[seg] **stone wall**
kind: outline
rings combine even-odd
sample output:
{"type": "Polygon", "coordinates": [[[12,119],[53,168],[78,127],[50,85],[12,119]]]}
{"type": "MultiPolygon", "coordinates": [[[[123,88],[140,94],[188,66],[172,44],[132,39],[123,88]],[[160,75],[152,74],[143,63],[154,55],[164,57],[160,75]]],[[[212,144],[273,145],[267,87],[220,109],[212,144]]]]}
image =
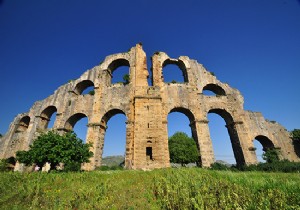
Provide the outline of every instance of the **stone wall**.
{"type": "Polygon", "coordinates": [[[49,97],[34,104],[28,113],[19,114],[11,124],[7,133],[1,138],[0,147],[0,158],[7,158],[15,155],[16,151],[28,149],[33,140],[42,132],[46,131],[48,123],[53,113],[57,113],[53,129],[63,132],[72,130],[77,121],[84,117],[88,117],[88,127],[86,141],[92,143],[94,155],[90,163],[83,165],[84,169],[91,170],[101,165],[105,134],[108,120],[113,116],[120,113],[125,115],[127,119],[126,126],[126,146],[125,167],[135,169],[145,169],[170,167],[168,147],[167,117],[170,112],[180,112],[186,115],[189,119],[193,137],[197,143],[200,154],[201,165],[207,167],[215,161],[208,125],[207,113],[216,113],[224,119],[229,133],[236,160],[238,165],[258,163],[254,149],[253,140],[257,139],[262,144],[264,149],[271,148],[280,148],[282,158],[294,161],[299,161],[288,133],[279,123],[266,121],[260,113],[247,111],[243,109],[244,100],[239,91],[220,81],[196,61],[184,56],[175,59],[162,52],[155,53],[152,57],[152,86],[148,85],[148,72],[146,62],[146,55],[139,43],[127,52],[107,56],[101,64],[87,71],[79,78],[60,87],[49,97]],[[177,66],[183,72],[184,83],[165,83],[163,75],[163,68],[171,64],[177,66]],[[114,71],[121,66],[129,66],[130,80],[129,84],[112,84],[111,80],[114,71]],[[94,87],[94,94],[81,94],[87,87],[94,87]],[[210,96],[202,94],[204,90],[212,91],[216,95],[210,96]]]}

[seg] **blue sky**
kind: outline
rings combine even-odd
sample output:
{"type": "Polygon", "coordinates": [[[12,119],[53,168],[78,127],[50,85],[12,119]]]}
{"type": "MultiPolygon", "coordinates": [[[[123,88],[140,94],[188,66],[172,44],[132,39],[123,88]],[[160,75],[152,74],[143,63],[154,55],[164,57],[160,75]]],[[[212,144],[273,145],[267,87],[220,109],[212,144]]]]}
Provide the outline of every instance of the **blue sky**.
{"type": "MultiPolygon", "coordinates": [[[[107,55],[125,51],[139,42],[143,42],[143,47],[149,57],[156,51],[164,51],[171,57],[175,58],[181,55],[186,55],[202,64],[210,71],[214,72],[218,79],[240,90],[245,99],[245,110],[261,111],[266,118],[279,122],[289,130],[300,127],[300,102],[299,95],[300,85],[299,81],[300,73],[300,0],[200,0],[170,1],[146,0],[132,1],[54,0],[50,1],[42,0],[0,0],[0,93],[1,97],[0,108],[0,133],[4,134],[7,130],[9,125],[18,113],[27,112],[35,101],[44,99],[50,95],[61,85],[72,79],[76,79],[85,71],[100,63],[107,55]]],[[[212,138],[225,139],[213,141],[215,152],[221,151],[228,137],[226,133],[212,138]]],[[[180,118],[185,126],[184,117],[178,116],[169,116],[175,120],[180,118]]],[[[114,153],[114,142],[106,154],[114,153]]],[[[224,124],[220,118],[212,121],[219,121],[224,124]]],[[[148,59],[148,68],[152,65],[148,59]]],[[[175,126],[169,125],[171,131],[175,126]]],[[[109,128],[114,129],[112,124],[109,128]]],[[[223,124],[220,129],[224,129],[223,124]]]]}

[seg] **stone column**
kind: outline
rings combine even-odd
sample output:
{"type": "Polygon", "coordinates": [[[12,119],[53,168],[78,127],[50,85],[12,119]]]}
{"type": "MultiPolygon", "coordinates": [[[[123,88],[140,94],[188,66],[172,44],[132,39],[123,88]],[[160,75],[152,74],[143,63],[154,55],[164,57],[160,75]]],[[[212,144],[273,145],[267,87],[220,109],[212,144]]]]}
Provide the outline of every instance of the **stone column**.
{"type": "Polygon", "coordinates": [[[135,76],[134,80],[135,86],[144,86],[144,87],[148,86],[148,82],[147,79],[149,75],[147,68],[147,62],[146,53],[143,51],[142,46],[141,44],[137,44],[135,50],[135,72],[132,72],[135,76]]]}
{"type": "Polygon", "coordinates": [[[14,171],[23,172],[24,172],[24,170],[25,164],[21,163],[20,163],[17,161],[14,168],[14,171]]]}
{"type": "Polygon", "coordinates": [[[253,139],[250,139],[249,134],[250,131],[247,129],[245,124],[241,121],[237,121],[234,123],[234,127],[237,133],[238,137],[239,144],[240,150],[238,155],[239,161],[237,159],[237,164],[239,164],[240,162],[241,165],[246,164],[246,165],[255,164],[258,162],[255,150],[254,151],[249,147],[254,147],[253,143],[253,139]],[[251,145],[249,145],[249,142],[251,142],[251,145]]]}
{"type": "Polygon", "coordinates": [[[170,167],[170,157],[168,143],[168,121],[164,120],[166,121],[162,121],[162,130],[161,135],[162,133],[161,140],[164,146],[164,150],[163,150],[161,155],[163,156],[164,160],[164,165],[161,166],[164,167],[170,167]]]}
{"type": "Polygon", "coordinates": [[[210,167],[211,164],[215,162],[214,154],[213,151],[212,142],[210,138],[210,134],[208,124],[208,120],[195,120],[195,121],[191,123],[192,132],[193,136],[197,142],[200,154],[200,160],[202,167],[210,167]]]}
{"type": "Polygon", "coordinates": [[[99,123],[90,123],[89,125],[88,123],[88,128],[87,133],[86,142],[92,144],[92,146],[89,150],[93,152],[93,157],[90,158],[90,162],[83,165],[83,169],[86,170],[93,170],[97,167],[101,166],[102,157],[104,142],[104,138],[106,130],[106,126],[99,123]]]}
{"type": "Polygon", "coordinates": [[[134,161],[134,122],[132,121],[127,121],[126,124],[126,147],[125,164],[125,168],[130,169],[132,169],[134,164],[133,159],[134,161]]]}
{"type": "Polygon", "coordinates": [[[226,125],[227,128],[229,133],[235,158],[238,166],[241,166],[247,164],[253,164],[257,162],[257,160],[255,152],[249,150],[249,145],[246,143],[249,142],[249,138],[248,133],[243,122],[241,121],[236,121],[234,122],[226,125]]]}

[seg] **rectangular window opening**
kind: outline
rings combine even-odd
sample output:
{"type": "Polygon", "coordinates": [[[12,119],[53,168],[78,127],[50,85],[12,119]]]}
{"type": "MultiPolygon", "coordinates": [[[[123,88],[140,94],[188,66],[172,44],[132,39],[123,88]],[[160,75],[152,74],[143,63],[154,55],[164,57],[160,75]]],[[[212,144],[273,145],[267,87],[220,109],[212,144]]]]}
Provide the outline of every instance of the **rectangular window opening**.
{"type": "Polygon", "coordinates": [[[153,160],[152,153],[152,147],[146,147],[146,154],[147,160],[153,160]]]}

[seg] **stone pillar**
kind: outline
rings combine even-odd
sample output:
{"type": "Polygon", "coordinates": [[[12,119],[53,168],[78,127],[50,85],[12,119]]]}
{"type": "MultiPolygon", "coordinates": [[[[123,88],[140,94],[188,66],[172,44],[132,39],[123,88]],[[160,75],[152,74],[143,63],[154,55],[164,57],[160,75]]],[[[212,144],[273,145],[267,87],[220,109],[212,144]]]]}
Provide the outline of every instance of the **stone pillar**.
{"type": "Polygon", "coordinates": [[[134,164],[133,159],[134,161],[134,122],[132,121],[127,121],[126,124],[126,146],[125,163],[125,168],[130,169],[132,169],[134,164]]]}
{"type": "Polygon", "coordinates": [[[227,128],[229,133],[235,158],[238,166],[242,166],[246,164],[248,165],[257,163],[257,160],[255,152],[249,150],[249,146],[248,142],[250,141],[249,138],[248,133],[243,122],[239,121],[234,122],[226,125],[227,128]]]}
{"type": "Polygon", "coordinates": [[[88,128],[87,133],[86,142],[92,144],[92,146],[89,150],[93,152],[93,157],[90,158],[90,162],[88,163],[83,164],[83,167],[81,167],[85,170],[93,170],[97,167],[101,166],[102,156],[103,152],[104,140],[106,130],[106,126],[99,123],[90,123],[89,125],[88,123],[88,128]]]}
{"type": "Polygon", "coordinates": [[[23,172],[24,170],[25,165],[22,163],[20,163],[17,161],[14,168],[14,171],[23,172]]]}
{"type": "Polygon", "coordinates": [[[239,152],[239,149],[237,154],[239,159],[239,162],[237,158],[237,163],[238,165],[242,165],[247,164],[245,165],[255,164],[258,162],[255,150],[252,150],[251,147],[254,147],[253,143],[253,139],[250,139],[249,134],[249,132],[245,125],[242,121],[236,121],[233,126],[236,131],[238,138],[240,150],[239,152]],[[251,143],[251,144],[248,143],[252,142],[251,143]]]}
{"type": "Polygon", "coordinates": [[[159,58],[159,53],[155,53],[152,57],[152,75],[153,81],[152,79],[153,85],[153,86],[157,86],[161,87],[163,86],[162,77],[163,77],[161,63],[159,59],[160,57],[159,58]]]}
{"type": "Polygon", "coordinates": [[[135,71],[133,75],[135,75],[134,82],[135,82],[135,86],[144,86],[144,87],[148,86],[148,82],[147,79],[149,75],[147,68],[147,62],[146,53],[143,51],[142,46],[141,44],[137,44],[135,50],[135,71]]]}
{"type": "Polygon", "coordinates": [[[162,154],[161,154],[164,158],[164,166],[162,167],[170,167],[170,157],[168,143],[168,121],[163,121],[162,124],[163,125],[162,128],[162,133],[161,140],[164,146],[164,150],[162,150],[162,154]]]}
{"type": "Polygon", "coordinates": [[[211,164],[215,162],[214,154],[213,151],[212,142],[210,138],[210,134],[208,124],[208,120],[197,120],[191,123],[192,131],[193,136],[198,143],[198,147],[200,151],[200,159],[202,167],[210,167],[211,164]]]}

